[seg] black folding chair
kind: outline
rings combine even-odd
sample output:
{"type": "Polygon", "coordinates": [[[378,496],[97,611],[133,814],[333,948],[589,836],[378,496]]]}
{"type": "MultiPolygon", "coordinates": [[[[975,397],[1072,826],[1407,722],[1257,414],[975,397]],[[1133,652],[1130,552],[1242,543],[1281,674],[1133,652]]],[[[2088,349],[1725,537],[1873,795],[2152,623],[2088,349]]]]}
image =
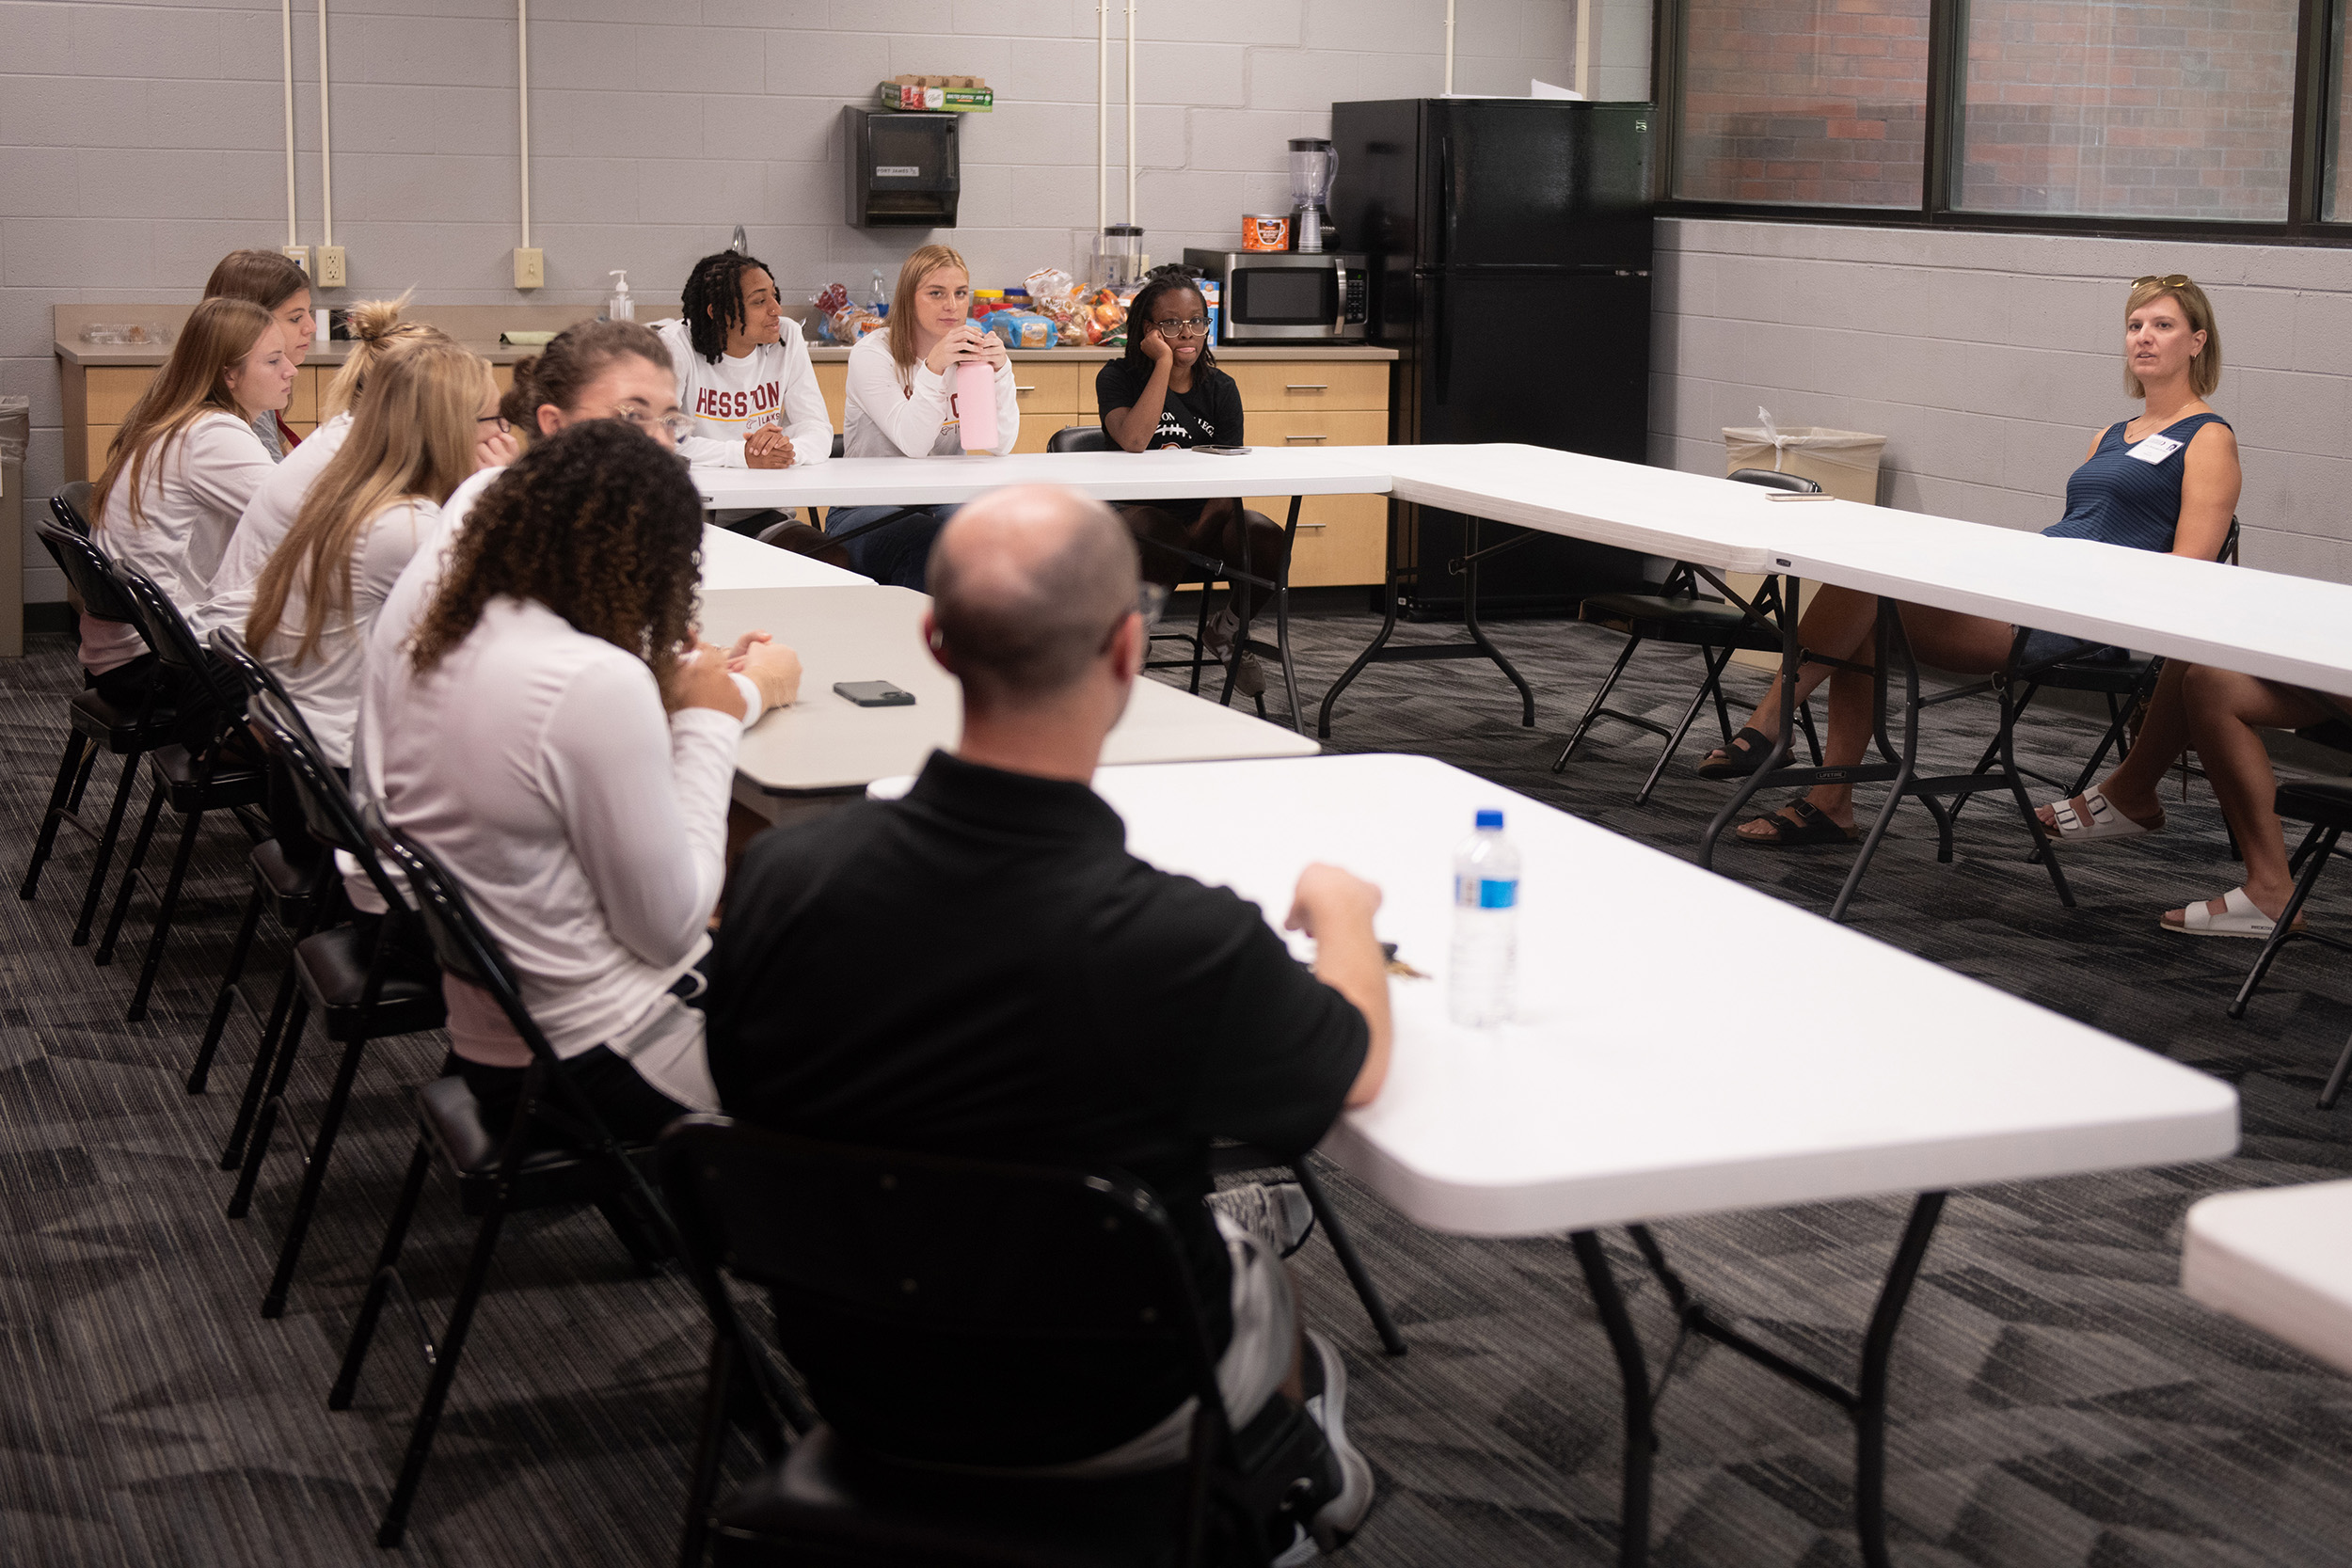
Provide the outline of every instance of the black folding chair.
{"type": "Polygon", "coordinates": [[[308,935],[295,944],[289,968],[300,989],[269,1066],[268,1088],[245,1152],[240,1179],[227,1212],[230,1219],[246,1216],[277,1120],[285,1113],[287,1086],[309,1015],[317,1015],[326,1037],[345,1046],[305,1161],[303,1177],[261,1312],[265,1319],[281,1316],[365,1047],[371,1041],[439,1028],[446,1019],[439,973],[415,940],[415,918],[373,848],[344,786],[290,705],[264,690],[252,697],[249,712],[285,765],[310,837],[325,848],[351,854],[387,909],[381,918],[339,926],[308,935]]]}
{"type": "MultiPolygon", "coordinates": [[[[254,846],[247,859],[252,886],[186,1085],[189,1094],[202,1094],[233,1004],[243,998],[239,986],[262,913],[268,911],[294,944],[310,935],[329,913],[334,865],[332,855],[304,832],[287,832],[289,812],[278,804],[281,798],[291,801],[292,783],[281,761],[273,756],[269,783],[275,835],[254,846]]],[[[251,655],[232,629],[217,627],[206,641],[211,650],[238,674],[250,697],[270,692],[303,725],[294,704],[274,673],[251,655]]],[[[252,1080],[231,1140],[240,1149],[256,1105],[263,1061],[271,1053],[294,996],[294,977],[291,964],[282,974],[271,1008],[262,1027],[252,1080]]],[[[235,1168],[237,1157],[225,1158],[223,1168],[235,1168]]]]}
{"type": "MultiPolygon", "coordinates": [[[[266,775],[261,768],[241,764],[229,753],[230,741],[240,733],[243,695],[229,672],[202,651],[177,608],[151,578],[118,562],[115,571],[158,659],[158,675],[169,679],[183,694],[183,744],[164,745],[143,755],[151,782],[149,800],[105,930],[93,958],[99,965],[109,963],[139,878],[137,874],[166,804],[183,821],[180,841],[157,911],[126,1017],[135,1022],[144,1017],[201,824],[207,814],[260,807],[266,800],[266,775]]],[[[238,817],[253,843],[267,837],[265,823],[238,817]]]]}
{"type": "MultiPolygon", "coordinates": [[[[431,1374],[376,1540],[383,1548],[400,1544],[504,1221],[511,1213],[593,1202],[613,1215],[612,1204],[632,1205],[664,1245],[682,1250],[683,1243],[639,1165],[652,1155],[652,1146],[626,1147],[609,1132],[588,1099],[557,1066],[557,1056],[522,1000],[516,974],[453,878],[436,858],[387,825],[373,803],[361,814],[368,840],[386,867],[405,882],[443,971],[487,991],[532,1054],[511,1128],[494,1138],[465,1079],[453,1073],[425,1085],[417,1094],[418,1141],[327,1404],[335,1411],[349,1408],[387,1297],[396,1289],[409,1301],[398,1271],[403,1243],[431,1169],[437,1160],[455,1181],[463,1212],[482,1222],[438,1343],[426,1335],[431,1374]],[[542,1126],[562,1132],[569,1148],[540,1148],[532,1134],[542,1126]]],[[[629,1246],[642,1267],[654,1268],[655,1251],[640,1239],[629,1246]]]]}
{"type": "Polygon", "coordinates": [[[1357,1294],[1386,1354],[1393,1357],[1407,1354],[1408,1345],[1398,1330],[1379,1291],[1353,1243],[1308,1156],[1289,1160],[1255,1145],[1231,1142],[1213,1145],[1210,1159],[1212,1173],[1220,1177],[1274,1170],[1284,1170],[1302,1187],[1313,1216],[1312,1227],[1320,1228],[1357,1294]]]}
{"type": "MultiPolygon", "coordinates": [[[[1233,659],[1226,665],[1226,678],[1217,702],[1229,705],[1238,670],[1238,655],[1246,649],[1279,660],[1295,727],[1304,732],[1289,630],[1289,570],[1285,563],[1272,578],[1252,572],[1247,553],[1248,530],[1242,530],[1244,556],[1238,564],[1160,541],[1138,539],[1138,546],[1176,556],[1191,568],[1179,581],[1198,580],[1202,586],[1199,625],[1192,633],[1153,633],[1152,640],[1189,641],[1195,651],[1192,659],[1147,663],[1147,668],[1191,668],[1189,690],[1198,695],[1205,656],[1209,586],[1218,580],[1246,582],[1264,591],[1273,603],[1277,630],[1274,643],[1248,638],[1237,639],[1233,659]]],[[[1065,426],[1048,438],[1048,452],[1089,452],[1120,451],[1101,426],[1065,426]]],[[[1286,557],[1295,546],[1302,498],[1293,496],[1285,527],[1286,557]]],[[[1259,718],[1267,717],[1262,694],[1254,700],[1259,718]]]]}
{"type": "Polygon", "coordinates": [[[860,1564],[871,1568],[1162,1564],[1266,1560],[1259,1499],[1296,1497],[1284,1478],[1313,1439],[1303,1416],[1280,1398],[1237,1439],[1217,1389],[1215,1358],[1174,1227],[1151,1191],[1118,1174],[1024,1167],[822,1144],[697,1115],[674,1123],[658,1143],[660,1170],[715,1328],[710,1374],[680,1561],[723,1565],[860,1564]],[[729,1401],[740,1402],[742,1370],[771,1362],[730,1307],[730,1281],[768,1290],[781,1328],[850,1318],[882,1331],[968,1344],[976,1357],[1010,1343],[1159,1346],[1185,1362],[1196,1405],[1186,1464],[1162,1471],[1105,1479],[1049,1479],[896,1464],[819,1423],[784,1452],[772,1418],[755,1423],[765,1452],[759,1473],[712,1513],[729,1401]]]}
{"type": "MultiPolygon", "coordinates": [[[[1703,575],[1724,595],[1732,592],[1714,576],[1677,561],[1656,594],[1608,593],[1586,596],[1579,606],[1579,620],[1618,632],[1628,639],[1616,661],[1552,766],[1554,774],[1564,771],[1579,745],[1600,719],[1608,718],[1663,737],[1666,741],[1635,800],[1645,806],[1668,762],[1677,750],[1702,707],[1711,697],[1726,749],[1734,734],[1720,681],[1735,651],[1750,651],[1778,656],[1783,646],[1779,578],[1768,578],[1753,598],[1745,602],[1701,594],[1698,579],[1703,575]],[[1670,727],[1650,718],[1604,705],[1636,652],[1645,641],[1699,649],[1705,675],[1677,723],[1670,727]]],[[[1816,494],[1822,488],[1814,481],[1790,473],[1747,467],[1729,474],[1730,480],[1790,493],[1816,494]]],[[[1808,703],[1797,714],[1818,767],[1822,755],[1808,703]]]]}
{"type": "MultiPolygon", "coordinates": [[[[178,731],[179,714],[151,687],[142,701],[128,711],[103,699],[95,689],[85,689],[68,700],[69,733],[56,778],[19,892],[22,898],[33,899],[61,825],[69,825],[95,841],[93,863],[71,941],[74,946],[87,944],[142,756],[171,742],[178,731]],[[95,829],[79,816],[83,795],[101,752],[119,757],[120,770],[112,805],[103,829],[95,829]]],[[[36,531],[93,618],[138,626],[136,611],[103,554],[92,543],[69,499],[61,494],[51,502],[59,522],[40,524],[36,531]]]]}
{"type": "MultiPolygon", "coordinates": [[[[2342,832],[2352,827],[2352,780],[2312,780],[2280,784],[2275,799],[2275,810],[2282,819],[2309,823],[2310,829],[2289,864],[2297,875],[2295,889],[2227,1011],[2230,1018],[2242,1020],[2252,998],[2283,948],[2296,942],[2313,942],[2344,953],[2352,953],[2352,944],[2314,928],[2296,930],[2294,924],[2337,847],[2342,832]]],[[[2352,1072],[2352,1041],[2347,1041],[2317,1101],[2318,1109],[2332,1109],[2352,1072]]]]}

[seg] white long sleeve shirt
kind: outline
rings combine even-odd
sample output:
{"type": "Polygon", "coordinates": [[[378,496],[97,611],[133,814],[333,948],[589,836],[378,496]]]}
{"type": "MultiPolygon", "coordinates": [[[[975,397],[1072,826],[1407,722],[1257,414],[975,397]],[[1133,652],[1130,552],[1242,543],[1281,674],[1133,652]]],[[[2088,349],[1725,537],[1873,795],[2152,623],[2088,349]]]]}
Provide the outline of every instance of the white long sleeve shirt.
{"type": "MultiPolygon", "coordinates": [[[[851,350],[846,373],[845,456],[860,458],[960,454],[962,450],[952,376],[939,376],[918,360],[903,380],[890,353],[886,334],[880,331],[862,339],[851,350]]],[[[1018,436],[1019,414],[1014,374],[1009,363],[994,373],[998,442],[992,450],[999,455],[1010,453],[1018,436]]]]}
{"type": "Polygon", "coordinates": [[[322,424],[278,465],[256,491],[240,517],[211,583],[210,595],[189,619],[199,638],[208,636],[213,629],[225,625],[241,637],[254,601],[254,589],[262,571],[294,525],[312,486],[349,436],[353,418],[347,411],[322,424]]]}
{"type": "Polygon", "coordinates": [[[715,362],[693,352],[687,322],[674,318],[653,324],[653,329],[668,348],[679,381],[678,405],[695,421],[693,431],[679,440],[678,449],[694,465],[745,468],[744,439],[755,430],[780,426],[793,443],[795,467],[824,461],[831,455],[832,424],[800,326],[787,316],[778,343],[756,345],[740,359],[723,355],[715,362]]]}
{"type": "Polygon", "coordinates": [[[329,762],[349,768],[372,627],[384,602],[417,551],[439,541],[442,509],[428,499],[412,497],[380,509],[368,523],[350,562],[353,594],[350,615],[330,615],[309,658],[297,658],[308,610],[307,566],[299,570],[286,598],[278,629],[253,653],[279,677],[329,762]]]}
{"type": "Polygon", "coordinates": [[[127,476],[110,494],[92,534],[108,558],[131,566],[151,578],[185,616],[208,599],[212,582],[239,520],[253,497],[278,467],[247,423],[232,415],[215,410],[199,416],[149,458],[140,485],[141,519],[132,521],[127,476]]]}
{"type": "MultiPolygon", "coordinates": [[[[653,1085],[688,1105],[715,1105],[698,1027],[671,1027],[671,987],[709,945],[706,927],[723,884],[727,810],[740,723],[705,707],[664,713],[655,677],[634,656],[575,628],[543,604],[502,596],[489,603],[473,633],[421,676],[404,657],[385,670],[382,770],[386,816],[444,863],[518,973],[525,1003],[561,1057],[612,1044],[653,1085]]],[[[458,1053],[507,1066],[513,1043],[467,1027],[479,1007],[461,1002],[453,1010],[452,1037],[458,1053]]]]}

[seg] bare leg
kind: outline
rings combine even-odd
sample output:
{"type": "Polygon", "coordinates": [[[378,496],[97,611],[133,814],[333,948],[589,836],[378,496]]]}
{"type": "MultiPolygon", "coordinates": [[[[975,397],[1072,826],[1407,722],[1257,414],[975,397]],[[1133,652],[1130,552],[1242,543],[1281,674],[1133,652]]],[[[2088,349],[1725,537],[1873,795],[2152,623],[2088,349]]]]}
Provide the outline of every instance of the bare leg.
{"type": "MultiPolygon", "coordinates": [[[[1875,597],[1856,591],[1825,584],[1812,594],[1799,626],[1800,641],[1805,649],[1835,658],[1867,657],[1875,619],[1875,597]]],[[[1775,675],[1766,696],[1742,726],[1770,736],[1778,734],[1783,686],[1775,675]]],[[[1800,667],[1797,685],[1799,702],[1811,695],[1833,672],[1832,666],[1808,662],[1800,667]]],[[[1708,754],[1708,761],[1720,761],[1728,754],[1720,747],[1708,754]]]]}
{"type": "MultiPolygon", "coordinates": [[[[1917,659],[1962,673],[1987,673],[2006,664],[2014,629],[2005,623],[1930,607],[1902,605],[1904,630],[1917,659]]],[[[1835,768],[1859,765],[1872,736],[1873,680],[1866,670],[1837,670],[1831,680],[1827,735],[1824,738],[1824,763],[1835,768]]],[[[1844,828],[1853,825],[1852,788],[1850,784],[1817,784],[1805,795],[1807,802],[1844,828]]],[[[1866,636],[1848,658],[1867,668],[1875,662],[1875,639],[1866,636]]],[[[1764,818],[1742,824],[1737,832],[1751,839],[1770,839],[1774,831],[1764,818]]],[[[1856,594],[1865,603],[1875,607],[1875,600],[1856,594]]]]}
{"type": "MultiPolygon", "coordinates": [[[[2166,671],[2182,670],[2179,708],[2244,858],[2246,895],[2269,918],[2278,920],[2293,889],[2281,826],[2274,808],[2276,775],[2258,728],[2291,729],[2315,723],[2331,715],[2330,701],[2314,693],[2206,666],[2181,666],[2177,660],[2166,671]]],[[[2167,924],[2181,925],[2186,911],[2175,909],[2165,915],[2167,924]]],[[[2224,912],[2220,898],[2208,905],[2215,915],[2224,912]]]]}
{"type": "MultiPolygon", "coordinates": [[[[2113,806],[2130,819],[2151,829],[2161,827],[2165,814],[2157,792],[2163,779],[2189,744],[2188,721],[2185,713],[2183,684],[2189,668],[2182,660],[2170,659],[2166,664],[2135,742],[2118,768],[2097,786],[2113,806]]],[[[2039,813],[2046,830],[2056,832],[2056,809],[2044,806],[2039,813]]],[[[2073,802],[2079,820],[2091,819],[2087,803],[2078,796],[2073,802]]]]}

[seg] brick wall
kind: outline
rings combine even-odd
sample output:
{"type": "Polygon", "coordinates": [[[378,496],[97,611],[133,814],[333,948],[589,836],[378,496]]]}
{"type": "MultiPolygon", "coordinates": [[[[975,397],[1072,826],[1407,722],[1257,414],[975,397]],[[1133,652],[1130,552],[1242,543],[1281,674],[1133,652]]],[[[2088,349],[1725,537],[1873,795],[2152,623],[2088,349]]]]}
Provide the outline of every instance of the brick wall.
{"type": "MultiPolygon", "coordinates": [[[[1962,205],[1971,210],[2273,220],[2284,216],[2297,8],[2291,0],[1978,0],[1971,6],[1962,205]]],[[[1928,19],[1927,0],[1692,0],[1679,194],[1697,198],[1867,206],[1911,206],[1920,200],[1928,19]]]]}

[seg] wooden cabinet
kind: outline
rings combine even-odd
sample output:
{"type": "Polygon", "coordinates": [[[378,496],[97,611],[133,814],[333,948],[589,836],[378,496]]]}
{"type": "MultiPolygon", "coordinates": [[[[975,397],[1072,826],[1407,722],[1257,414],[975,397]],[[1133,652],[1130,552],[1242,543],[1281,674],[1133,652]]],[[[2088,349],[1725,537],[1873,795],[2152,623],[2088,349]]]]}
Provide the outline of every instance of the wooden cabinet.
{"type": "MultiPolygon", "coordinates": [[[[95,480],[103,469],[109,448],[124,420],[158,372],[153,367],[82,367],[61,366],[65,395],[66,440],[65,464],[68,480],[95,480]]],[[[308,436],[318,422],[318,402],[340,366],[305,366],[298,369],[283,420],[299,436],[308,436]]],[[[504,367],[493,367],[501,389],[511,382],[511,372],[504,367]]]]}

